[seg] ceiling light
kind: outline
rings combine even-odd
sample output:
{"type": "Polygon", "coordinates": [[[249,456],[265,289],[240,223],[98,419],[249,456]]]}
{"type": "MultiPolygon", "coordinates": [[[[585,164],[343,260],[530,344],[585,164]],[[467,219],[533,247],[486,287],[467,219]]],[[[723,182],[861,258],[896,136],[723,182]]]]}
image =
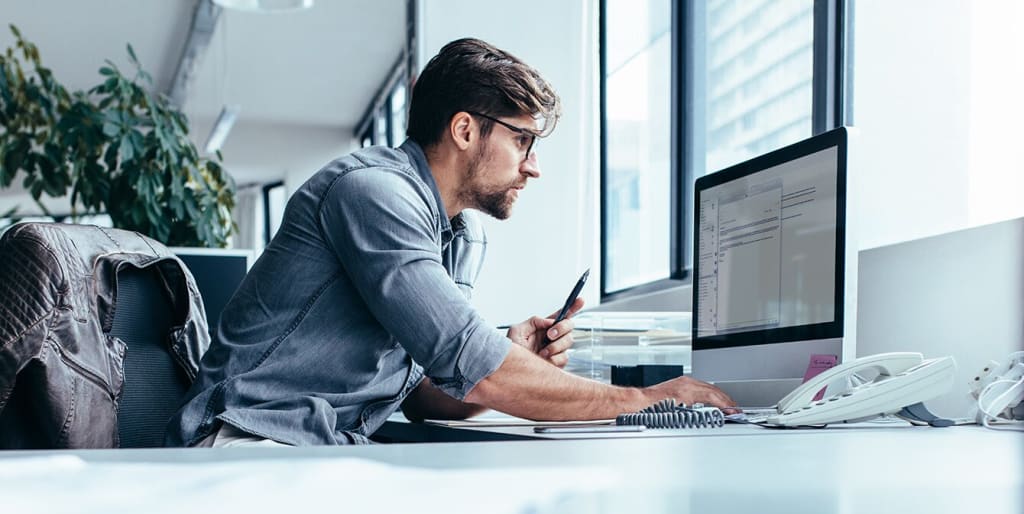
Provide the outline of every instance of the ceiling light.
{"type": "Polygon", "coordinates": [[[228,135],[236,120],[241,107],[237,105],[225,105],[222,109],[207,139],[205,146],[205,152],[212,155],[221,149],[228,135]]]}
{"type": "Polygon", "coordinates": [[[213,0],[214,3],[226,8],[253,12],[270,13],[274,13],[301,10],[313,7],[313,0],[213,0]]]}

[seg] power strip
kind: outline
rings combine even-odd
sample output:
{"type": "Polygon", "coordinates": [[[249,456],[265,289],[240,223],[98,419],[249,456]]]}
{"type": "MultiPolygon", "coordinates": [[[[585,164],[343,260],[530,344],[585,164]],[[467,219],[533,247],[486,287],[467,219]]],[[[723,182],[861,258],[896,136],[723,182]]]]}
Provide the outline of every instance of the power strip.
{"type": "Polygon", "coordinates": [[[992,361],[976,374],[969,383],[972,396],[977,399],[982,390],[989,386],[997,380],[1004,379],[1010,379],[1010,370],[1016,364],[1024,364],[1024,351],[1011,353],[1008,357],[1005,364],[1001,364],[996,361],[992,361]]]}
{"type": "Polygon", "coordinates": [[[1018,352],[1011,356],[1008,366],[999,365],[986,367],[980,375],[975,377],[974,382],[980,385],[980,389],[972,392],[977,399],[978,406],[977,423],[987,426],[994,422],[1014,422],[1014,409],[1024,401],[1024,362],[1020,359],[1024,352],[1018,352]]]}

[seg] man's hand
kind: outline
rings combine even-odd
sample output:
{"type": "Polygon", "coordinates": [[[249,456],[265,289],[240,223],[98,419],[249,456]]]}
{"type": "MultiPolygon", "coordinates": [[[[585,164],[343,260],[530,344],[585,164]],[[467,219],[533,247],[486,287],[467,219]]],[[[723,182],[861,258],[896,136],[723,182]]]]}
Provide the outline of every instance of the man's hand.
{"type": "Polygon", "coordinates": [[[642,393],[649,398],[651,405],[666,398],[672,398],[679,402],[689,405],[697,403],[718,407],[728,414],[740,412],[735,403],[731,398],[718,388],[710,384],[688,377],[680,377],[644,388],[642,393]]]}
{"type": "Polygon", "coordinates": [[[558,313],[556,312],[545,318],[535,316],[523,322],[511,326],[508,331],[507,337],[517,344],[540,356],[560,368],[564,368],[568,361],[567,351],[573,344],[572,332],[574,324],[570,317],[583,307],[584,302],[582,298],[577,298],[569,310],[566,319],[554,325],[554,320],[558,313]]]}

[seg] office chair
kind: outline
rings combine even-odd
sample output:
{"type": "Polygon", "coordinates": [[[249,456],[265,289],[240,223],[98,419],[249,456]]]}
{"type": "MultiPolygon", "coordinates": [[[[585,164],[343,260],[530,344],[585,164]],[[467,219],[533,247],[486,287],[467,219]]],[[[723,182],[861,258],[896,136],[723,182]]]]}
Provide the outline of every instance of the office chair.
{"type": "Polygon", "coordinates": [[[110,335],[121,339],[126,345],[124,364],[124,381],[118,413],[119,446],[123,448],[156,447],[162,446],[166,423],[176,410],[190,385],[190,380],[172,358],[166,339],[171,327],[173,307],[154,270],[126,266],[117,275],[117,306],[110,335]]]}
{"type": "Polygon", "coordinates": [[[202,302],[190,272],[161,244],[134,232],[83,225],[23,223],[8,229],[0,240],[0,448],[85,448],[162,446],[166,423],[178,407],[198,369],[198,361],[210,343],[202,302]]]}

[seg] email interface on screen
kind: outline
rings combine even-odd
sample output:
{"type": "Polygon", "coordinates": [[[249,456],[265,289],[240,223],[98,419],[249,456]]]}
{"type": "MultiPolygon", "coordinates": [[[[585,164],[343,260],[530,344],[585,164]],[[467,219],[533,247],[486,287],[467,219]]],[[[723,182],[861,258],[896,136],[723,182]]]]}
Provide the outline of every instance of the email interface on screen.
{"type": "Polygon", "coordinates": [[[699,258],[697,331],[698,337],[823,323],[835,321],[837,176],[838,147],[829,148],[707,189],[700,193],[697,237],[699,258]]]}

